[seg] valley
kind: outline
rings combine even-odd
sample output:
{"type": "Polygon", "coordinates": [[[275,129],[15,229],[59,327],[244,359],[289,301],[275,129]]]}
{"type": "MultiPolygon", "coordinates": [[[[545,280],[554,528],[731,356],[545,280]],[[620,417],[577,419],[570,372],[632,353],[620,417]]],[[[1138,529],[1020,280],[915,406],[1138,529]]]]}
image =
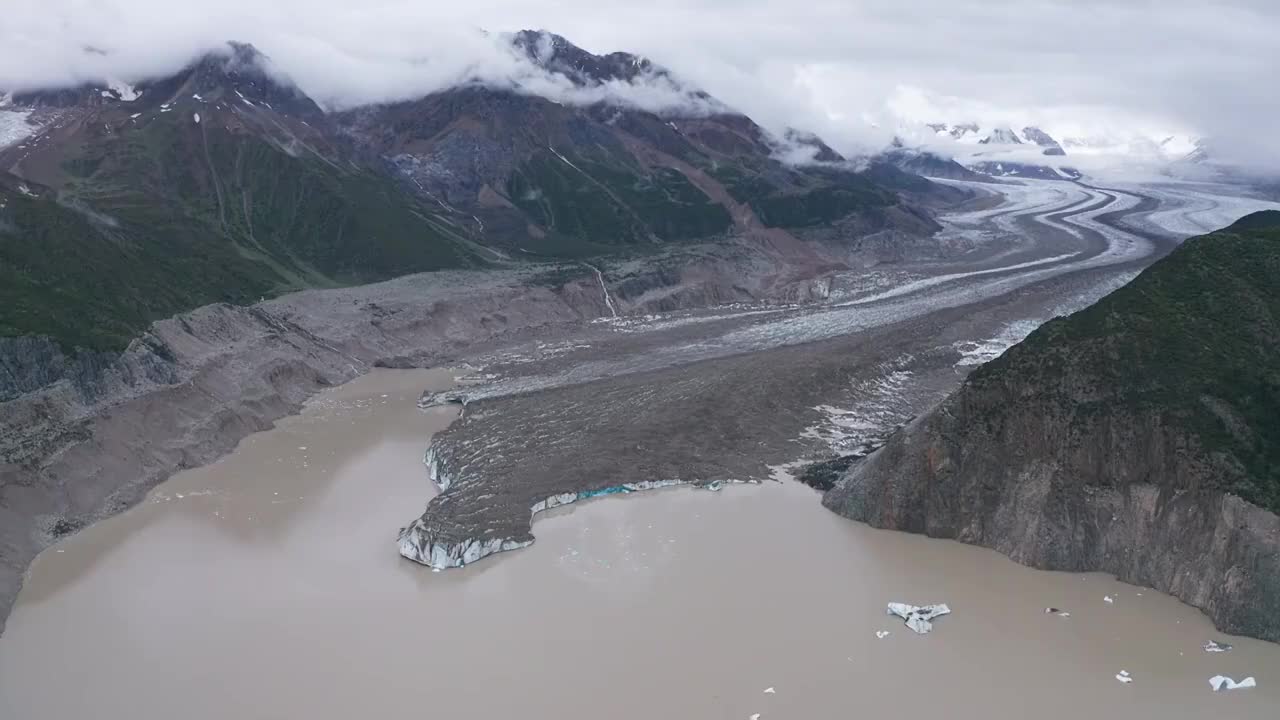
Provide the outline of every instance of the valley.
{"type": "MultiPolygon", "coordinates": [[[[1280,211],[1265,168],[1238,159],[1245,142],[1195,134],[1193,125],[1081,107],[1006,111],[900,83],[884,99],[886,114],[851,111],[866,88],[810,62],[773,78],[793,92],[770,110],[714,64],[685,76],[639,53],[590,51],[546,30],[462,32],[425,52],[422,37],[394,37],[374,54],[282,43],[283,64],[250,43],[219,40],[124,75],[75,71],[54,82],[10,77],[0,96],[0,709],[4,717],[347,717],[375,712],[487,717],[824,717],[850,707],[895,716],[1044,717],[1271,717],[1280,687],[1280,287],[1280,211]],[[754,119],[689,78],[705,79],[763,113],[754,119]],[[327,76],[297,59],[315,52],[352,71],[327,76]],[[944,602],[927,637],[911,607],[944,602]],[[362,74],[412,49],[386,76],[362,74]]],[[[114,50],[83,45],[85,67],[124,63],[114,50]]]]}

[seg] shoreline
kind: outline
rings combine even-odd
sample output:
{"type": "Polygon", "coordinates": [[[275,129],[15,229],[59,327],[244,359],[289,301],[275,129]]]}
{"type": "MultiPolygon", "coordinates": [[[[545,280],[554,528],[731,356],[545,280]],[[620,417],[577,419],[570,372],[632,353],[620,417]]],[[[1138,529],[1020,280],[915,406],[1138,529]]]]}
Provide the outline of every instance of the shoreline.
{"type": "MultiPolygon", "coordinates": [[[[272,427],[277,420],[295,414],[315,393],[350,381],[378,367],[442,366],[495,358],[500,366],[513,348],[539,347],[559,341],[588,350],[524,360],[527,373],[541,363],[589,363],[593,344],[641,355],[650,335],[669,342],[698,342],[713,333],[753,328],[758,319],[749,310],[707,315],[709,322],[618,328],[591,320],[611,317],[595,272],[560,287],[525,284],[518,273],[419,275],[362,287],[298,293],[251,307],[211,306],[158,323],[108,371],[96,397],[86,401],[67,381],[0,404],[0,427],[21,428],[0,467],[0,486],[27,488],[16,502],[0,508],[0,541],[14,550],[0,560],[0,631],[33,556],[84,526],[128,509],[175,472],[205,465],[226,455],[246,436],[272,427]]],[[[776,311],[801,317],[831,312],[829,303],[807,303],[776,311]]],[[[700,360],[671,352],[654,367],[672,367],[700,360]]],[[[1047,268],[1039,272],[1067,277],[1096,271],[1047,268]]],[[[625,313],[638,312],[615,292],[610,300],[625,313]]],[[[958,307],[976,307],[988,302],[969,299],[958,307]]]]}
{"type": "Polygon", "coordinates": [[[534,546],[451,572],[431,573],[391,552],[388,528],[422,499],[424,429],[441,427],[453,413],[413,410],[410,376],[392,373],[398,387],[384,403],[376,393],[309,407],[302,416],[245,443],[225,462],[185,473],[144,506],[95,526],[40,562],[0,648],[0,715],[37,719],[80,716],[90,706],[102,717],[167,717],[186,704],[196,718],[302,714],[319,719],[348,717],[373,699],[378,711],[399,715],[419,707],[424,694],[445,714],[502,717],[519,706],[533,718],[596,718],[626,696],[629,716],[825,715],[854,701],[933,716],[930,694],[954,707],[984,709],[993,717],[1017,717],[1017,699],[963,692],[994,672],[1025,693],[1087,693],[1099,711],[1123,702],[1172,706],[1176,717],[1198,717],[1214,707],[1234,717],[1265,717],[1280,689],[1273,674],[1275,645],[1217,635],[1204,618],[1173,598],[1098,575],[1027,570],[997,552],[854,524],[819,507],[814,491],[795,483],[767,483],[720,492],[647,491],[621,501],[573,503],[539,515],[534,546]],[[886,601],[947,602],[955,612],[922,638],[885,615],[886,601]],[[662,673],[642,688],[598,654],[601,646],[626,648],[624,666],[662,673]],[[1257,676],[1258,687],[1246,693],[1214,694],[1205,680],[1215,674],[1257,676]],[[915,681],[904,666],[939,679],[938,693],[902,695],[915,681]],[[1236,646],[1229,654],[1210,654],[1200,649],[1210,638],[1236,646]],[[1046,645],[1057,650],[1028,666],[1025,653],[1046,645]],[[334,647],[361,673],[331,666],[334,647]],[[673,657],[671,637],[700,639],[673,657]],[[777,613],[795,600],[801,587],[805,612],[777,613]],[[1123,667],[1136,683],[1123,687],[1112,678],[1123,667]],[[581,688],[567,691],[554,680],[579,677],[581,688]],[[74,677],[79,693],[51,693],[74,677]],[[1042,612],[1050,605],[1071,612],[1069,619],[1042,612]],[[487,694],[497,676],[508,692],[487,694]],[[815,659],[812,667],[794,664],[799,655],[815,659]],[[974,668],[974,652],[988,659],[974,668]]]}

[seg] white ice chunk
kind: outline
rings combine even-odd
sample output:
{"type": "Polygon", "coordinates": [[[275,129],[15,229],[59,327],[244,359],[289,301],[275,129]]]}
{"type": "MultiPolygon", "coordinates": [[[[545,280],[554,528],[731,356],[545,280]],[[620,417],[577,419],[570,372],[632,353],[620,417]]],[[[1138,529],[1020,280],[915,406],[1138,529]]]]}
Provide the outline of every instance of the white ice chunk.
{"type": "Polygon", "coordinates": [[[878,639],[882,639],[886,637],[890,634],[890,631],[884,630],[876,631],[875,635],[878,639]]]}
{"type": "Polygon", "coordinates": [[[1218,653],[1230,651],[1233,647],[1232,645],[1223,643],[1221,644],[1215,641],[1210,641],[1205,644],[1203,648],[1205,652],[1218,653]]]}
{"type": "Polygon", "coordinates": [[[1133,679],[1130,675],[1127,670],[1122,670],[1114,677],[1123,684],[1127,684],[1133,682],[1133,679]]]}
{"type": "Polygon", "coordinates": [[[193,119],[196,124],[200,123],[201,119],[199,113],[193,113],[193,119]]]}
{"type": "Polygon", "coordinates": [[[1214,691],[1230,690],[1256,687],[1257,683],[1254,677],[1250,676],[1238,682],[1226,676],[1218,675],[1211,678],[1209,681],[1214,691]]]}
{"type": "Polygon", "coordinates": [[[1109,604],[1113,604],[1114,603],[1114,599],[1110,596],[1104,596],[1104,601],[1109,604]]]}
{"type": "Polygon", "coordinates": [[[895,615],[904,619],[908,627],[918,634],[924,634],[930,632],[932,628],[931,620],[942,615],[950,614],[951,610],[946,604],[938,604],[923,606],[915,606],[903,603],[889,603],[887,607],[888,614],[895,615]]]}
{"type": "Polygon", "coordinates": [[[775,694],[776,692],[775,688],[774,687],[770,687],[766,689],[765,688],[764,693],[769,694],[775,694]]]}

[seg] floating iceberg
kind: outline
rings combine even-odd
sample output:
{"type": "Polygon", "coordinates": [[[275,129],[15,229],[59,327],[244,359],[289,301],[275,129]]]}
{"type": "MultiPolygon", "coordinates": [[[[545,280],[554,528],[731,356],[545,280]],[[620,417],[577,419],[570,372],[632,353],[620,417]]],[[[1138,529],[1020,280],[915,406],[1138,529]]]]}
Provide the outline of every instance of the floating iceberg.
{"type": "Polygon", "coordinates": [[[1128,684],[1134,681],[1130,675],[1127,670],[1122,670],[1114,677],[1119,681],[1124,684],[1128,684]]]}
{"type": "Polygon", "coordinates": [[[931,620],[942,615],[950,614],[951,610],[946,604],[938,604],[923,606],[917,606],[901,603],[889,603],[887,607],[888,614],[903,618],[907,626],[918,634],[924,634],[930,632],[932,628],[931,620]]]}
{"type": "Polygon", "coordinates": [[[1209,681],[1214,691],[1230,690],[1256,687],[1257,683],[1254,677],[1250,676],[1238,682],[1226,676],[1218,675],[1211,678],[1209,681]]]}

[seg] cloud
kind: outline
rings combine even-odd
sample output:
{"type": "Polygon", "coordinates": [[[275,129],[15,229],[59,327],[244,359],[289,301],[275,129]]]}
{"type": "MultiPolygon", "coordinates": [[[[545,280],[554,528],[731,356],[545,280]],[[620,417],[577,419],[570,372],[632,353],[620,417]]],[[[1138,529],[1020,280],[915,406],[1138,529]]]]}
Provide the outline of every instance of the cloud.
{"type": "MultiPolygon", "coordinates": [[[[1271,130],[1280,114],[1280,94],[1272,90],[1280,62],[1280,5],[1272,0],[933,0],[818,0],[802,3],[767,0],[545,0],[475,0],[450,4],[402,0],[232,0],[195,4],[155,0],[9,0],[0,29],[0,87],[64,84],[110,76],[132,78],[167,73],[197,53],[231,38],[253,43],[324,105],[343,106],[417,96],[472,77],[494,84],[518,83],[535,92],[569,101],[590,100],[581,91],[532,67],[485,33],[545,27],[596,53],[623,50],[644,54],[778,133],[790,126],[815,131],[842,153],[855,154],[881,148],[906,126],[935,120],[1038,125],[1056,135],[1132,136],[1193,135],[1212,138],[1214,153],[1238,163],[1280,168],[1280,134],[1271,130]]],[[[653,108],[697,100],[661,79],[636,84],[616,83],[589,92],[653,108]]]]}

